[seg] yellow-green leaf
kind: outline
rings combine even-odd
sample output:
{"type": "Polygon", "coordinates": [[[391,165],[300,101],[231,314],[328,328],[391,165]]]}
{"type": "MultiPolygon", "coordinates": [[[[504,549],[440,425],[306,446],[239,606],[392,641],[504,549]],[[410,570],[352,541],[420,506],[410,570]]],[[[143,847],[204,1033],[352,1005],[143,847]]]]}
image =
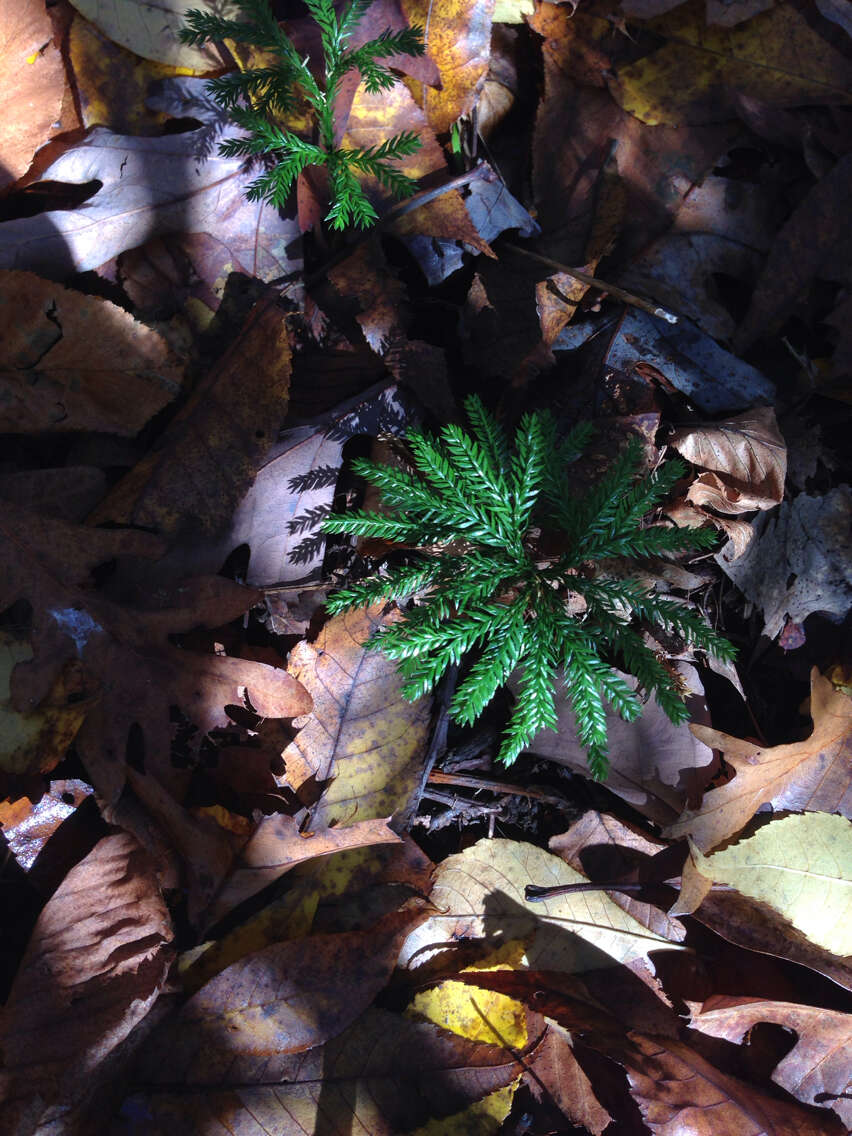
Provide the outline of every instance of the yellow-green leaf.
{"type": "Polygon", "coordinates": [[[775,820],[757,831],[755,835],[710,856],[705,856],[693,846],[693,855],[699,872],[715,882],[728,884],[743,894],[767,904],[787,919],[813,943],[839,956],[852,954],[852,823],[843,817],[825,813],[806,813],[775,820]]]}

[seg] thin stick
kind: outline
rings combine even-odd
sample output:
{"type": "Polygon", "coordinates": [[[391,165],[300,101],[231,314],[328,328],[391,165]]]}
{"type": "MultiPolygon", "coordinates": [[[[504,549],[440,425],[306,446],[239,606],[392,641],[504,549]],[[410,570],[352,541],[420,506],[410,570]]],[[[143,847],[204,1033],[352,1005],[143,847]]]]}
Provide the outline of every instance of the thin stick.
{"type": "Polygon", "coordinates": [[[644,311],[671,324],[679,323],[677,315],[617,286],[595,277],[581,270],[567,266],[552,259],[519,247],[509,242],[503,242],[500,247],[534,260],[554,270],[570,276],[590,286],[606,292],[621,301],[644,311]]]}

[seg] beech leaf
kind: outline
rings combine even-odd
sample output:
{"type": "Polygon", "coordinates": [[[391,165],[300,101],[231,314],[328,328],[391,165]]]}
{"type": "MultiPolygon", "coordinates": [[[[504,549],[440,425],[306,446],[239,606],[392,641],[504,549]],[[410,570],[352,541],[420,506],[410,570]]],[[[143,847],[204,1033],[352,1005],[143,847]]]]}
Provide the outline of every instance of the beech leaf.
{"type": "Polygon", "coordinates": [[[852,823],[843,817],[822,813],[807,813],[773,820],[751,836],[707,857],[694,849],[696,867],[701,874],[715,882],[729,884],[742,893],[768,905],[788,920],[818,946],[838,956],[852,955],[852,823]]]}

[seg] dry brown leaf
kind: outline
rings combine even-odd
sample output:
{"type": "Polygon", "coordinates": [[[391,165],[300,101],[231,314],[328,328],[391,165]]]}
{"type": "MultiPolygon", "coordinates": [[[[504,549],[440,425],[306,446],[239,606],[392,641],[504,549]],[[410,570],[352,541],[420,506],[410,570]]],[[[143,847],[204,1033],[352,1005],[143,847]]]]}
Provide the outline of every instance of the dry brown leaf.
{"type": "Polygon", "coordinates": [[[311,936],[291,942],[276,943],[239,960],[211,980],[181,1008],[176,1018],[154,1035],[141,1058],[140,1078],[160,1081],[164,1069],[170,1083],[211,1083],[211,1072],[235,1056],[275,1058],[313,1048],[340,1034],[368,1007],[390,979],[404,936],[422,916],[422,912],[393,912],[369,930],[311,936]]]}
{"type": "Polygon", "coordinates": [[[701,726],[690,727],[694,734],[706,744],[722,750],[726,759],[736,770],[736,777],[721,787],[707,792],[699,808],[687,811],[664,832],[671,840],[689,835],[702,852],[708,852],[738,832],[764,803],[771,803],[775,810],[839,812],[848,817],[852,814],[852,699],[840,692],[814,668],[811,674],[811,714],[814,725],[812,734],[803,741],[768,748],[701,726]]]}
{"type": "Polygon", "coordinates": [[[623,199],[623,220],[619,224],[619,249],[638,251],[668,228],[683,201],[714,167],[718,157],[734,140],[736,127],[724,124],[685,128],[649,127],[621,109],[603,85],[612,65],[598,41],[611,35],[610,23],[571,5],[539,4],[529,26],[543,38],[544,94],[537,113],[533,143],[533,185],[538,221],[548,238],[548,255],[569,266],[577,266],[599,251],[590,245],[596,223],[607,220],[597,215],[598,192],[609,171],[623,199]]]}
{"type": "Polygon", "coordinates": [[[707,1000],[693,1016],[690,1026],[708,1035],[741,1044],[747,1032],[760,1022],[773,1022],[797,1033],[799,1040],[774,1069],[772,1079],[803,1103],[834,1110],[847,1127],[852,1128],[852,1102],[849,1098],[849,1056],[852,1051],[852,1015],[819,1007],[755,998],[716,995],[707,1000]]]}
{"type": "Polygon", "coordinates": [[[688,491],[687,500],[698,506],[709,506],[723,513],[735,514],[774,507],[783,499],[787,460],[786,444],[778,429],[773,407],[759,407],[736,417],[704,425],[676,429],[669,443],[694,465],[710,472],[701,474],[688,491]]]}
{"type": "Polygon", "coordinates": [[[218,532],[229,521],[235,507],[253,481],[258,464],[267,451],[286,412],[291,366],[291,355],[286,320],[275,295],[257,302],[237,339],[162,436],[157,449],[150,453],[120,482],[90,520],[94,523],[115,522],[148,527],[169,535],[218,532]]]}
{"type": "Polygon", "coordinates": [[[632,1093],[649,1128],[657,1136],[842,1136],[841,1127],[794,1103],[768,1096],[752,1086],[723,1073],[686,1045],[678,1041],[631,1033],[632,1045],[616,1058],[625,1065],[632,1093]]]}
{"type": "Polygon", "coordinates": [[[304,1053],[275,1059],[228,1057],[216,1068],[211,1064],[202,1083],[211,1086],[204,1092],[176,1093],[169,1087],[173,1072],[160,1063],[152,1070],[164,1091],[153,1088],[129,1098],[122,1112],[145,1116],[146,1136],[174,1136],[175,1132],[212,1133],[222,1128],[275,1131],[291,1136],[312,1136],[323,1128],[330,1132],[360,1131],[375,1136],[392,1136],[411,1131],[433,1117],[447,1117],[516,1079],[520,1071],[517,1057],[499,1046],[467,1041],[428,1024],[414,1023],[387,1011],[369,1009],[340,1037],[304,1053]]]}
{"type": "Polygon", "coordinates": [[[0,430],[6,433],[85,430],[133,435],[179,394],[183,368],[158,332],[138,322],[129,313],[106,300],[76,292],[27,272],[0,272],[0,430]]]}
{"type": "Polygon", "coordinates": [[[392,815],[394,824],[401,824],[414,804],[420,778],[432,701],[428,697],[409,704],[399,694],[402,683],[394,663],[380,652],[363,647],[373,630],[380,626],[382,604],[337,615],[327,623],[312,644],[302,640],[290,654],[288,670],[314,697],[314,712],[283,754],[286,779],[295,790],[310,778],[323,782],[333,779],[311,814],[311,826],[317,828],[392,815]]]}
{"type": "Polygon", "coordinates": [[[14,107],[14,111],[4,115],[0,129],[0,187],[16,181],[28,170],[34,154],[48,139],[60,115],[65,85],[65,75],[61,53],[53,41],[53,27],[44,5],[37,0],[0,0],[0,95],[6,108],[14,107]]]}
{"type": "Polygon", "coordinates": [[[839,160],[832,170],[815,184],[777,234],[751,298],[749,308],[734,337],[734,347],[738,353],[744,353],[759,338],[772,337],[804,298],[816,278],[823,276],[833,279],[845,279],[850,245],[847,221],[852,203],[852,155],[847,154],[839,160]]]}
{"type": "Polygon", "coordinates": [[[297,822],[291,816],[276,814],[262,819],[253,835],[241,851],[232,875],[226,882],[207,916],[208,925],[212,925],[235,907],[301,863],[350,849],[381,844],[399,844],[402,840],[387,825],[386,819],[361,820],[346,826],[301,833],[297,822]]]}
{"type": "Polygon", "coordinates": [[[54,1100],[66,1107],[85,1096],[97,1082],[99,1067],[143,1019],[160,993],[173,957],[171,925],[151,861],[129,834],[119,834],[103,838],[88,856],[70,872],[41,913],[16,976],[0,1025],[0,1035],[5,1061],[0,1093],[10,1111],[26,1100],[38,1114],[54,1100]]]}
{"type": "Polygon", "coordinates": [[[0,474],[0,497],[20,507],[63,520],[82,522],[104,495],[107,485],[107,479],[103,471],[93,466],[74,466],[55,468],[23,470],[0,474]]]}
{"type": "Polygon", "coordinates": [[[447,132],[457,119],[472,112],[488,71],[490,52],[492,19],[495,0],[443,0],[439,11],[433,11],[427,0],[402,0],[402,7],[410,23],[426,28],[425,38],[428,56],[436,65],[441,78],[440,90],[429,89],[423,90],[423,101],[431,128],[437,133],[447,132]]]}
{"type": "Polygon", "coordinates": [[[530,1060],[525,1078],[533,1098],[546,1115],[556,1106],[563,1115],[555,1120],[567,1119],[573,1125],[586,1129],[595,1136],[601,1136],[613,1119],[596,1097],[591,1083],[574,1056],[572,1046],[572,1036],[567,1029],[555,1022],[548,1021],[546,1035],[530,1060]]]}

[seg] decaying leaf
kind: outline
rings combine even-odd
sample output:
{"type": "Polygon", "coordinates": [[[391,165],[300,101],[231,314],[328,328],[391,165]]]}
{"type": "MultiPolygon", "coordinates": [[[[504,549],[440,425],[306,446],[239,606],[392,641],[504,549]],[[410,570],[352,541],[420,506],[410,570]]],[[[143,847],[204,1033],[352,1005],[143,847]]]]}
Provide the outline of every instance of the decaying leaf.
{"type": "Polygon", "coordinates": [[[772,1079],[803,1103],[833,1110],[848,1127],[852,1127],[852,1102],[849,1098],[849,1055],[852,1050],[852,1015],[813,1006],[756,998],[715,995],[705,1002],[693,1016],[690,1026],[704,1033],[741,1044],[747,1033],[760,1022],[773,1022],[799,1035],[796,1044],[774,1069],[772,1079]]]}
{"type": "Polygon", "coordinates": [[[394,663],[379,652],[366,650],[364,644],[381,620],[381,606],[344,613],[328,621],[313,644],[302,640],[290,654],[289,671],[314,697],[314,712],[284,753],[286,779],[295,790],[311,777],[320,782],[332,781],[311,813],[313,828],[393,815],[395,825],[402,822],[413,802],[420,776],[431,705],[430,697],[409,704],[399,694],[402,683],[394,663]]]}
{"type": "Polygon", "coordinates": [[[852,66],[815,31],[792,4],[780,4],[734,28],[705,27],[703,4],[695,0],[658,18],[651,26],[664,39],[661,48],[635,63],[620,68],[611,92],[624,108],[649,125],[684,125],[719,121],[730,116],[733,94],[757,97],[773,107],[795,106],[807,103],[843,104],[849,101],[852,66]]]}
{"type": "Polygon", "coordinates": [[[26,172],[36,151],[46,142],[60,114],[65,84],[64,68],[59,47],[53,43],[53,27],[43,5],[34,0],[3,0],[0,4],[0,92],[7,107],[14,100],[15,112],[4,115],[0,131],[0,187],[14,182],[26,172]]]}
{"type": "Polygon", "coordinates": [[[253,307],[238,337],[169,426],[156,450],[149,453],[118,485],[90,518],[91,523],[121,523],[150,528],[169,536],[217,535],[254,479],[258,465],[273,441],[277,426],[286,411],[291,369],[291,353],[286,319],[274,296],[267,296],[253,307]]]}
{"type": "Polygon", "coordinates": [[[66,1107],[85,1096],[97,1083],[99,1068],[149,1012],[164,983],[173,955],[171,922],[149,857],[128,834],[106,836],[82,862],[71,870],[40,916],[17,974],[0,1025],[0,1036],[5,1058],[0,1091],[0,1117],[9,1121],[14,1109],[26,1102],[39,1113],[55,1101],[66,1107]]]}
{"type": "Polygon", "coordinates": [[[852,955],[852,822],[843,817],[819,812],[808,812],[771,821],[753,835],[709,856],[693,849],[697,870],[708,879],[733,886],[740,892],[768,905],[789,921],[818,946],[838,956],[852,955]]]}
{"type": "Polygon", "coordinates": [[[258,595],[221,577],[192,581],[159,594],[143,593],[144,605],[136,608],[106,599],[91,587],[91,569],[115,557],[157,557],[163,544],[151,534],[130,530],[103,530],[73,525],[22,510],[0,502],[0,548],[6,548],[5,571],[0,578],[0,611],[23,598],[32,605],[32,660],[19,662],[12,675],[12,703],[22,713],[41,705],[69,661],[79,663],[100,698],[89,709],[77,739],[78,750],[97,789],[108,804],[116,802],[123,786],[127,741],[134,724],[141,728],[148,771],[155,770],[167,787],[185,782],[186,773],[170,767],[172,729],[170,707],[177,704],[202,734],[229,721],[225,706],[242,703],[247,688],[256,711],[265,717],[296,716],[310,710],[311,700],[304,688],[283,669],[246,660],[182,650],[169,643],[169,635],[201,626],[218,626],[245,611],[258,595]]]}
{"type": "Polygon", "coordinates": [[[277,1058],[314,1048],[337,1036],[367,1008],[389,979],[406,934],[423,915],[408,911],[392,913],[370,930],[312,936],[308,939],[273,944],[234,963],[195,994],[180,1010],[176,1018],[155,1034],[141,1057],[140,1079],[165,1080],[183,1084],[215,1083],[215,1077],[235,1056],[277,1058]]]}
{"type": "Polygon", "coordinates": [[[722,787],[707,791],[699,808],[685,811],[679,820],[667,829],[665,835],[674,839],[688,835],[703,852],[707,852],[740,831],[762,804],[771,803],[776,810],[839,812],[848,817],[852,814],[852,769],[849,758],[852,745],[852,699],[838,690],[814,668],[811,675],[811,714],[815,726],[810,737],[802,741],[768,748],[701,726],[693,726],[692,731],[708,745],[721,749],[727,762],[735,768],[736,776],[722,787]]]}
{"type": "Polygon", "coordinates": [[[744,553],[732,541],[716,554],[716,561],[751,603],[764,612],[763,634],[774,639],[780,632],[787,618],[800,623],[813,613],[821,612],[838,622],[847,614],[852,601],[852,488],[844,484],[831,488],[824,496],[800,494],[771,514],[762,513],[751,524],[752,536],[744,553]]]}
{"type": "Polygon", "coordinates": [[[180,393],[183,368],[158,332],[138,322],[129,313],[106,300],[72,291],[28,272],[0,272],[0,430],[5,433],[88,430],[133,435],[180,393]]]}
{"type": "Polygon", "coordinates": [[[532,904],[523,897],[526,885],[548,886],[586,882],[586,878],[557,857],[531,844],[504,839],[482,840],[458,854],[448,857],[437,868],[431,901],[444,913],[427,921],[410,936],[402,952],[400,964],[414,970],[461,939],[473,939],[492,944],[519,938],[527,942],[526,956],[531,967],[579,973],[607,965],[614,959],[623,965],[647,958],[649,951],[678,948],[661,934],[654,933],[617,905],[603,892],[575,893],[532,904]]]}
{"type": "Polygon", "coordinates": [[[545,1037],[534,1053],[526,1076],[527,1084],[538,1105],[548,1113],[555,1105],[566,1119],[573,1125],[585,1128],[595,1136],[601,1136],[613,1119],[596,1097],[592,1084],[573,1054],[571,1033],[557,1022],[548,1020],[545,1037]]]}
{"type": "Polygon", "coordinates": [[[434,1117],[448,1117],[512,1081],[519,1075],[518,1058],[500,1046],[467,1041],[426,1023],[413,1023],[396,1014],[371,1008],[338,1038],[298,1055],[287,1055],[276,1060],[233,1057],[217,1068],[212,1066],[199,1083],[209,1085],[205,1092],[175,1093],[168,1088],[174,1083],[169,1070],[160,1064],[153,1071],[164,1090],[153,1088],[128,1099],[121,1111],[126,1123],[118,1129],[129,1133],[133,1115],[144,1115],[150,1136],[172,1136],[177,1131],[214,1131],[218,1125],[261,1125],[297,1136],[313,1136],[319,1124],[345,1132],[359,1128],[373,1136],[397,1136],[434,1117]]]}

